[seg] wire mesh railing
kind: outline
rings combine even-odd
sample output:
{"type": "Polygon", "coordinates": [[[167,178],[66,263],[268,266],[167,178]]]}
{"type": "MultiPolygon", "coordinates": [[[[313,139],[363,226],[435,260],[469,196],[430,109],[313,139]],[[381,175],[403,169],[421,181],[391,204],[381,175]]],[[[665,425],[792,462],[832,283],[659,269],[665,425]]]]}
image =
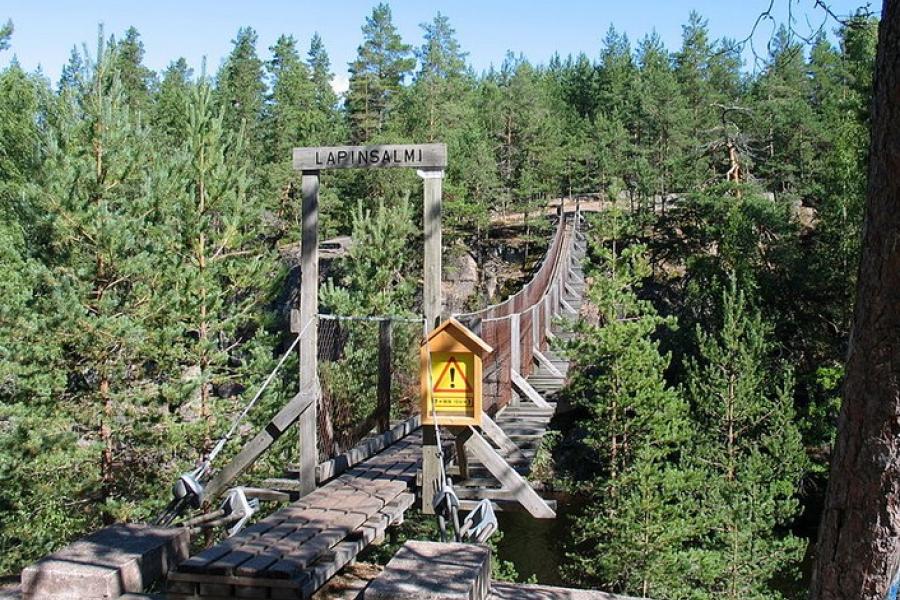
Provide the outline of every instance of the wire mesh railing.
{"type": "Polygon", "coordinates": [[[418,349],[422,338],[424,319],[393,316],[362,317],[329,315],[319,315],[318,346],[318,373],[322,409],[319,414],[319,442],[320,458],[330,458],[352,447],[373,431],[385,432],[393,421],[407,418],[418,411],[418,349]]]}

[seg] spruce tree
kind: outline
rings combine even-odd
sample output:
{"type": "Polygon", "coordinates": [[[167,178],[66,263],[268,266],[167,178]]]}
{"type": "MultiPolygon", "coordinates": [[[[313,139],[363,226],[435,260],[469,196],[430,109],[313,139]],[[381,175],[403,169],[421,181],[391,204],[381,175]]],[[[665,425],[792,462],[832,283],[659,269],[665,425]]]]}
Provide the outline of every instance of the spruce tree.
{"type": "Polygon", "coordinates": [[[258,38],[257,33],[250,27],[238,29],[237,35],[232,42],[233,49],[224,62],[216,78],[216,103],[224,112],[224,125],[226,130],[233,134],[242,133],[251,153],[257,155],[261,150],[262,133],[260,126],[266,88],[263,78],[263,61],[257,56],[256,46],[258,38]]]}
{"type": "Polygon", "coordinates": [[[157,82],[155,73],[143,64],[144,48],[140,35],[135,27],[129,27],[126,31],[124,37],[115,43],[116,62],[115,66],[129,106],[133,111],[147,112],[150,108],[151,96],[155,89],[157,82]]]}
{"type": "Polygon", "coordinates": [[[358,143],[370,141],[384,129],[394,97],[400,92],[401,84],[415,66],[415,60],[411,55],[411,46],[403,42],[392,21],[391,8],[382,2],[374,8],[371,16],[366,18],[366,22],[362,29],[364,40],[358,49],[357,57],[350,65],[350,87],[347,98],[347,107],[351,128],[351,138],[358,143]]]}
{"type": "Polygon", "coordinates": [[[332,74],[330,59],[320,35],[316,32],[311,39],[306,62],[310,75],[314,91],[314,109],[310,112],[311,127],[310,134],[312,144],[336,144],[345,142],[342,125],[338,111],[338,98],[332,87],[332,74]]]}
{"type": "Polygon", "coordinates": [[[169,143],[179,143],[188,129],[188,102],[191,92],[193,71],[182,57],[171,63],[163,73],[162,80],[155,98],[152,120],[155,135],[161,136],[169,143]]]}
{"type": "Polygon", "coordinates": [[[316,91],[306,64],[301,60],[293,37],[282,35],[270,49],[272,57],[266,65],[270,80],[271,95],[266,105],[265,116],[267,139],[268,162],[281,163],[289,163],[291,156],[291,149],[296,146],[303,146],[311,143],[316,97],[316,91]]]}

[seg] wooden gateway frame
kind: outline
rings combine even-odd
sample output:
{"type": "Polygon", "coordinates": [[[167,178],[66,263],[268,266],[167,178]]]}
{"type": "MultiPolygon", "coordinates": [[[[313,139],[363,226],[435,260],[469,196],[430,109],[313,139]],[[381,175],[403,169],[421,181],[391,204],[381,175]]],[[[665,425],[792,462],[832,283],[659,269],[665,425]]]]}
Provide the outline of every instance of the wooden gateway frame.
{"type": "Polygon", "coordinates": [[[299,391],[269,422],[205,487],[204,498],[215,498],[227,488],[231,481],[248,467],[293,425],[299,421],[299,493],[304,495],[315,490],[318,458],[318,402],[320,394],[317,372],[319,272],[319,203],[320,171],[330,169],[361,168],[415,168],[424,182],[424,232],[425,236],[423,308],[427,334],[439,324],[442,306],[441,287],[441,217],[442,181],[447,164],[447,149],[444,143],[423,144],[320,147],[293,148],[293,169],[301,172],[302,214],[301,247],[301,287],[299,311],[292,311],[291,331],[300,335],[299,350],[299,391]]]}
{"type": "MultiPolygon", "coordinates": [[[[301,244],[301,286],[299,311],[291,311],[291,331],[299,335],[299,391],[205,487],[204,496],[206,502],[222,493],[232,481],[297,422],[299,431],[299,492],[303,496],[315,490],[318,459],[318,405],[320,394],[317,372],[319,273],[319,205],[320,171],[330,169],[361,168],[415,168],[423,181],[424,274],[423,303],[426,337],[440,325],[442,307],[441,284],[441,257],[442,239],[441,222],[442,182],[447,163],[447,149],[445,143],[422,144],[293,148],[293,168],[301,173],[302,213],[301,244]]],[[[464,466],[466,448],[479,458],[499,481],[518,490],[517,499],[535,515],[553,518],[554,513],[520,476],[494,450],[473,426],[451,428],[456,439],[457,457],[464,466]]],[[[442,482],[443,465],[434,424],[423,424],[422,467],[422,511],[433,514],[432,501],[442,482]]],[[[515,446],[487,415],[481,415],[480,424],[482,433],[501,447],[515,446]]]]}

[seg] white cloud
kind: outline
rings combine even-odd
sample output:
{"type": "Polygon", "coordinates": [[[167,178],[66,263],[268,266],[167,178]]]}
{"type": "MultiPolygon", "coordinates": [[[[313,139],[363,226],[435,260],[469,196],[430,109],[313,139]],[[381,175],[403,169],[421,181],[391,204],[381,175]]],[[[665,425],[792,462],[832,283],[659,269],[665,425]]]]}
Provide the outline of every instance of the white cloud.
{"type": "Polygon", "coordinates": [[[349,90],[349,79],[348,75],[344,74],[338,74],[333,77],[331,82],[331,86],[335,93],[339,95],[343,94],[349,90]]]}

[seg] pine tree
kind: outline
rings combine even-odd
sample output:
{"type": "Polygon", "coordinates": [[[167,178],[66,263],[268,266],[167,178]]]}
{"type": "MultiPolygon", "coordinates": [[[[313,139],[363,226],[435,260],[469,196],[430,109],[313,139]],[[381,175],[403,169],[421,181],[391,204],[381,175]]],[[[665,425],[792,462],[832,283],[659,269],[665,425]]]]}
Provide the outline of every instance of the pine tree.
{"type": "Polygon", "coordinates": [[[93,476],[82,484],[101,501],[92,510],[114,512],[119,498],[134,493],[121,476],[128,473],[123,449],[141,445],[120,424],[125,414],[135,429],[144,415],[136,399],[142,394],[137,381],[142,378],[144,361],[148,356],[146,321],[158,274],[144,237],[144,216],[150,211],[144,185],[147,166],[154,155],[147,132],[131,112],[116,70],[116,50],[100,40],[96,62],[86,64],[81,94],[65,96],[49,142],[40,195],[50,238],[41,253],[56,285],[54,296],[59,326],[52,332],[64,350],[63,356],[73,382],[69,390],[80,409],[71,413],[81,426],[97,433],[90,448],[99,454],[94,473],[99,473],[99,482],[93,476]]]}
{"type": "Polygon", "coordinates": [[[565,348],[573,363],[574,371],[569,388],[577,403],[588,412],[580,425],[586,429],[587,460],[594,462],[594,478],[590,485],[592,504],[576,525],[576,543],[569,570],[578,580],[648,597],[681,597],[685,586],[679,585],[682,546],[690,533],[691,507],[681,502],[692,483],[690,473],[680,462],[688,447],[691,432],[687,405],[676,390],[666,385],[664,373],[670,361],[653,338],[656,328],[674,326],[672,321],[659,317],[650,304],[637,298],[642,282],[650,273],[643,245],[632,245],[619,251],[617,244],[623,236],[622,223],[626,218],[614,209],[597,222],[592,241],[591,284],[587,296],[598,312],[596,321],[581,320],[576,328],[580,335],[565,348]]]}
{"type": "Polygon", "coordinates": [[[169,249],[158,267],[168,280],[160,305],[157,346],[166,350],[160,359],[171,379],[165,394],[175,408],[190,401],[196,391],[196,412],[202,428],[202,441],[196,447],[207,451],[216,427],[216,415],[228,411],[229,403],[214,403],[213,394],[228,398],[241,389],[243,369],[250,368],[256,345],[265,342],[266,302],[281,279],[273,251],[266,243],[262,230],[261,203],[250,194],[249,159],[243,137],[226,129],[224,111],[216,107],[209,81],[201,80],[192,91],[189,106],[189,129],[167,177],[174,183],[161,182],[157,187],[159,219],[154,235],[169,249]]]}
{"type": "Polygon", "coordinates": [[[711,335],[698,328],[699,358],[689,366],[688,391],[697,425],[694,458],[704,475],[701,487],[703,498],[702,528],[696,549],[691,550],[691,568],[683,574],[687,582],[695,582],[708,598],[779,598],[783,595],[769,585],[774,577],[797,577],[806,542],[790,533],[789,527],[798,513],[797,488],[806,466],[806,458],[793,410],[793,375],[789,369],[772,362],[772,344],[768,341],[769,329],[733,283],[723,296],[722,326],[711,335]]]}
{"type": "Polygon", "coordinates": [[[351,137],[354,142],[367,142],[377,136],[386,125],[393,99],[399,92],[405,78],[415,66],[415,59],[411,57],[411,46],[403,42],[392,21],[391,9],[387,4],[381,3],[375,7],[362,28],[364,43],[359,46],[357,57],[350,65],[350,87],[347,98],[347,106],[351,127],[351,137]]]}

